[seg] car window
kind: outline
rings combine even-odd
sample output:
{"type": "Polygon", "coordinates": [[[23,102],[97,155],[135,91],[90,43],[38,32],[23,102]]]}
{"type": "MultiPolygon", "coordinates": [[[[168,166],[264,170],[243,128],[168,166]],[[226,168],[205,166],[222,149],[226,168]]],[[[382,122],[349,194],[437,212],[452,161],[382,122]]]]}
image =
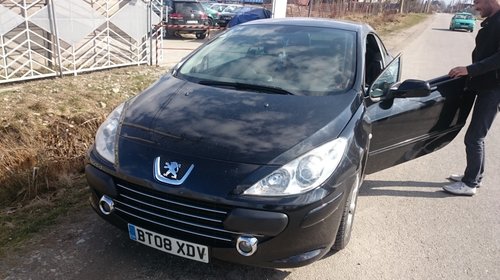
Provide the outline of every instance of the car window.
{"type": "Polygon", "coordinates": [[[457,14],[452,18],[455,19],[469,19],[467,20],[473,19],[473,16],[471,15],[461,14],[457,14]]]}
{"type": "Polygon", "coordinates": [[[209,7],[219,12],[222,12],[226,6],[227,5],[216,4],[214,4],[209,7]]]}
{"type": "Polygon", "coordinates": [[[242,9],[244,7],[234,6],[230,6],[226,7],[223,11],[223,12],[230,13],[234,13],[242,9]]]}
{"type": "Polygon", "coordinates": [[[386,95],[392,85],[399,81],[400,75],[401,57],[398,55],[382,72],[373,83],[369,90],[370,97],[374,98],[378,98],[386,95]]]}
{"type": "Polygon", "coordinates": [[[379,42],[374,34],[368,34],[366,39],[365,62],[365,83],[370,86],[374,80],[382,71],[384,67],[384,61],[385,53],[382,52],[379,42]]]}
{"type": "Polygon", "coordinates": [[[355,67],[356,33],[344,30],[314,27],[248,25],[246,26],[237,26],[218,37],[187,60],[180,68],[178,73],[182,76],[193,81],[202,80],[248,83],[278,87],[282,88],[299,95],[326,95],[345,91],[351,88],[354,81],[355,67]]]}
{"type": "Polygon", "coordinates": [[[174,2],[175,8],[175,12],[179,13],[188,14],[195,13],[201,11],[203,11],[201,4],[194,2],[174,2]]]}

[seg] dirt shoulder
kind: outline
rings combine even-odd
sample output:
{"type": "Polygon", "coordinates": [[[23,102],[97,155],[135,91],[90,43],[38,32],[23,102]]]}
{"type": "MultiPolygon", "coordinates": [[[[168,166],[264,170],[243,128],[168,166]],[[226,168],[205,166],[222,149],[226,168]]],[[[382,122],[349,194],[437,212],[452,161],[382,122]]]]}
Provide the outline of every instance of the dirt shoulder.
{"type": "Polygon", "coordinates": [[[404,52],[405,47],[408,45],[420,35],[418,34],[422,34],[422,31],[428,28],[432,22],[433,18],[431,15],[421,22],[408,28],[402,29],[396,32],[392,32],[384,33],[381,36],[385,45],[388,50],[392,55],[396,55],[401,52],[404,52]]]}

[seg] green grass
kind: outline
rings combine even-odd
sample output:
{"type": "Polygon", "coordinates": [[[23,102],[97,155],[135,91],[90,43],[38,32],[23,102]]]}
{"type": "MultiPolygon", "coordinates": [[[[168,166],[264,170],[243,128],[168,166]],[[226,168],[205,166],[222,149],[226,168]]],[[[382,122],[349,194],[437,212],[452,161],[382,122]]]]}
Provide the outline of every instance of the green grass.
{"type": "Polygon", "coordinates": [[[419,23],[423,21],[428,18],[429,14],[420,14],[413,13],[409,14],[406,14],[400,17],[396,20],[395,21],[390,23],[391,24],[382,24],[377,28],[377,32],[382,36],[400,31],[406,29],[419,23]]]}

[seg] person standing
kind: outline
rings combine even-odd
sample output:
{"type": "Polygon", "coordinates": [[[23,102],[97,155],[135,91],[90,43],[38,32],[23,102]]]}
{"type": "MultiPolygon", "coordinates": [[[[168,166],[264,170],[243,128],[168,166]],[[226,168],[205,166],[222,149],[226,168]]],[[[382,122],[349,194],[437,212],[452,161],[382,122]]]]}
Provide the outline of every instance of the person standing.
{"type": "Polygon", "coordinates": [[[468,82],[468,88],[474,91],[476,97],[471,120],[464,139],[466,150],[466,168],[463,176],[451,175],[450,179],[457,182],[442,187],[445,191],[456,195],[465,195],[472,196],[476,193],[476,189],[480,186],[484,170],[485,158],[484,140],[500,108],[500,0],[474,0],[475,10],[479,12],[481,16],[485,18],[477,35],[475,48],[472,53],[472,64],[467,66],[461,66],[451,69],[448,75],[453,78],[467,76],[468,82]]]}

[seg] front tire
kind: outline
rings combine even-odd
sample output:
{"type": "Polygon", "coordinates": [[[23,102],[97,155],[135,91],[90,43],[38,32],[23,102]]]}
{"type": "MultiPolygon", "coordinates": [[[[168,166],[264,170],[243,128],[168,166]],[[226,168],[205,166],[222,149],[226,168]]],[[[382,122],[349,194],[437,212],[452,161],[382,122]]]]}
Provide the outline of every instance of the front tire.
{"type": "Polygon", "coordinates": [[[362,183],[361,171],[359,171],[356,176],[356,177],[345,204],[340,225],[338,230],[335,242],[331,249],[334,251],[339,251],[345,248],[350,241],[353,224],[357,203],[359,189],[362,183]]]}

